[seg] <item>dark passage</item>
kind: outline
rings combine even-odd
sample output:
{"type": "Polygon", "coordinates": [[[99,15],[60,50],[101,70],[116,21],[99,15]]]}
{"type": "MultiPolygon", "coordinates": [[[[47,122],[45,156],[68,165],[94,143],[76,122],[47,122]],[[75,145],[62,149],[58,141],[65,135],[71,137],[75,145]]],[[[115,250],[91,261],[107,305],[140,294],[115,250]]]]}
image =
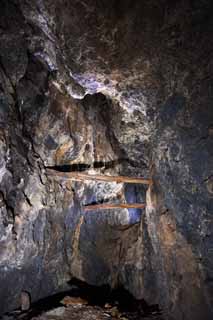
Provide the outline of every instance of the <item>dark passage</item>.
{"type": "Polygon", "coordinates": [[[96,161],[92,164],[83,163],[67,164],[52,166],[48,166],[45,168],[56,170],[60,172],[84,171],[85,171],[91,168],[98,169],[107,169],[114,168],[119,165],[122,164],[128,164],[133,167],[136,167],[137,165],[138,164],[133,161],[128,159],[123,158],[119,159],[110,161],[96,161]]]}

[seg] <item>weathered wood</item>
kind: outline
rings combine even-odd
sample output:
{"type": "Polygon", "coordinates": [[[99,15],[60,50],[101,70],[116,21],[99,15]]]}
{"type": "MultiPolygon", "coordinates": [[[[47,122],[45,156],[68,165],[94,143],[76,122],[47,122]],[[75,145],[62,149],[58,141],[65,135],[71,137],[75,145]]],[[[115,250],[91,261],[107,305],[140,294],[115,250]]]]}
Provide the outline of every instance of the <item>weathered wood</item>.
{"type": "Polygon", "coordinates": [[[111,204],[113,203],[105,203],[101,204],[89,205],[83,206],[84,211],[88,212],[89,211],[97,210],[112,209],[116,209],[131,208],[142,209],[146,207],[146,204],[142,203],[117,203],[111,204]]]}
{"type": "Polygon", "coordinates": [[[83,180],[102,181],[108,182],[127,183],[140,184],[144,184],[148,185],[152,183],[152,180],[139,177],[119,176],[112,176],[95,174],[91,174],[79,172],[61,172],[51,169],[47,169],[46,171],[48,175],[70,180],[85,181],[83,180]]]}

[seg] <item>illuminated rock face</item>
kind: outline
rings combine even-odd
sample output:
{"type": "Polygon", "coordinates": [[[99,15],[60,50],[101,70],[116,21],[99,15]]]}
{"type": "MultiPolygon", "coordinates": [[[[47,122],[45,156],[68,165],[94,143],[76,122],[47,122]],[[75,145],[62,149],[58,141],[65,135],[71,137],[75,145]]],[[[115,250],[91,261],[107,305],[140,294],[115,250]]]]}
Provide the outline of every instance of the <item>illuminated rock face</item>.
{"type": "Polygon", "coordinates": [[[121,284],[138,298],[143,298],[149,303],[158,303],[168,314],[168,319],[212,319],[213,275],[213,194],[212,190],[213,152],[212,69],[213,65],[212,52],[213,46],[211,34],[213,26],[211,17],[212,1],[182,1],[175,4],[168,1],[103,1],[3,0],[0,4],[0,230],[0,313],[10,310],[19,305],[21,292],[25,291],[30,293],[32,301],[66,288],[72,276],[96,285],[108,284],[113,287],[121,284]],[[127,186],[111,183],[58,181],[46,176],[45,166],[69,166],[75,164],[80,169],[90,166],[90,172],[152,177],[154,184],[149,190],[142,186],[127,186]],[[147,201],[146,211],[124,210],[83,213],[81,205],[97,201],[147,201]]]}

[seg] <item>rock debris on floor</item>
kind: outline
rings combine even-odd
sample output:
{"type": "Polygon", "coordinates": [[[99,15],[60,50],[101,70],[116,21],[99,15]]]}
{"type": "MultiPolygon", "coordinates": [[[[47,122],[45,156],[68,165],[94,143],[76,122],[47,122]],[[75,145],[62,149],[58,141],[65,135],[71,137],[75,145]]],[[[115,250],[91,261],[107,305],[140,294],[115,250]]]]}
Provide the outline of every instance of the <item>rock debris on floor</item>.
{"type": "Polygon", "coordinates": [[[111,319],[130,320],[148,319],[159,320],[163,320],[163,314],[159,309],[158,305],[148,305],[144,300],[137,300],[129,293],[123,289],[119,289],[107,291],[106,287],[96,287],[81,283],[81,288],[73,286],[71,291],[63,292],[42,299],[32,304],[28,310],[18,309],[10,313],[3,315],[0,320],[107,320],[111,319]]]}
{"type": "Polygon", "coordinates": [[[124,320],[135,320],[144,319],[162,320],[160,313],[156,311],[150,312],[150,314],[144,315],[137,311],[133,312],[123,312],[118,310],[120,309],[116,306],[106,305],[105,307],[86,305],[84,301],[80,302],[70,301],[70,303],[66,305],[51,309],[36,316],[33,316],[32,309],[27,313],[16,312],[6,316],[2,317],[2,320],[63,320],[110,320],[108,319],[117,320],[117,319],[124,320]]]}

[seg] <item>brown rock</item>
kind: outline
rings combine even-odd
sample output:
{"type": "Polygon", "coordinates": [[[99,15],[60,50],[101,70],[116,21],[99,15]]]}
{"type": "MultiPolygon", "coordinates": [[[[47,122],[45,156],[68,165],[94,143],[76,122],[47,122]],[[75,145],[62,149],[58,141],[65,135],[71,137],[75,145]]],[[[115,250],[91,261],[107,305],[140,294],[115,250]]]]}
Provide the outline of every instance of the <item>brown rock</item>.
{"type": "Polygon", "coordinates": [[[22,291],[21,294],[21,309],[22,311],[26,311],[30,309],[31,302],[31,298],[29,293],[25,291],[22,291]]]}
{"type": "Polygon", "coordinates": [[[83,299],[80,297],[75,297],[67,296],[65,297],[61,300],[61,303],[66,306],[73,305],[87,305],[88,303],[88,301],[84,299],[83,299]]]}

